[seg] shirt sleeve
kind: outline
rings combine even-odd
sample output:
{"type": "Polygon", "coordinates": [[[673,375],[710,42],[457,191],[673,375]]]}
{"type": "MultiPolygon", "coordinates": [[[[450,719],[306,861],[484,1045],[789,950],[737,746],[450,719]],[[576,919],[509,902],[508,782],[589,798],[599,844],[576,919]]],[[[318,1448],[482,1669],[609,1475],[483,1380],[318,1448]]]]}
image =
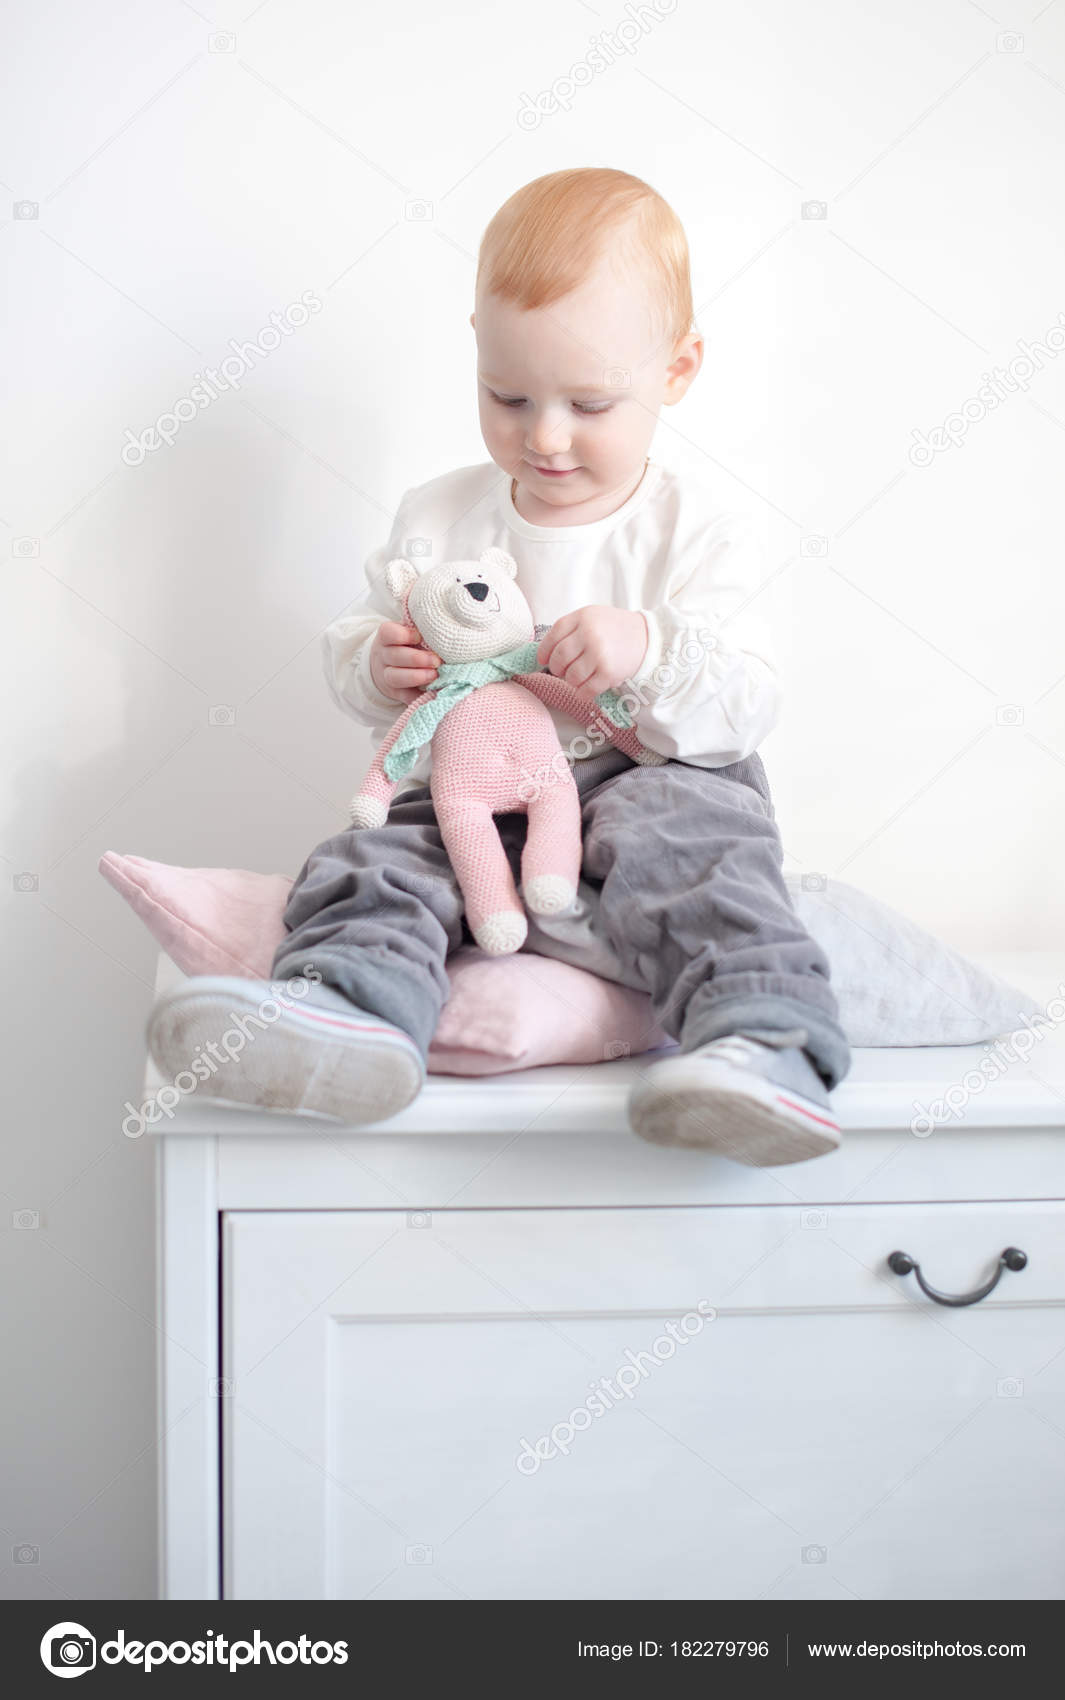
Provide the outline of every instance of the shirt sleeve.
{"type": "Polygon", "coordinates": [[[781,696],[770,632],[753,607],[761,584],[762,553],[748,520],[733,518],[712,527],[675,564],[666,581],[664,599],[655,606],[641,609],[648,626],[648,648],[631,684],[641,706],[632,705],[640,741],[662,755],[707,768],[727,765],[751,754],[778,722],[781,696]]]}
{"type": "Polygon", "coordinates": [[[366,585],[361,595],[324,631],[322,643],[323,666],[327,685],[338,706],[355,720],[382,735],[392,726],[403,707],[380,692],[371,676],[369,663],[372,643],[383,620],[401,618],[383,574],[386,563],[402,554],[407,535],[407,510],[412,491],[408,490],[401,499],[388,541],[370,554],[364,566],[366,585]]]}

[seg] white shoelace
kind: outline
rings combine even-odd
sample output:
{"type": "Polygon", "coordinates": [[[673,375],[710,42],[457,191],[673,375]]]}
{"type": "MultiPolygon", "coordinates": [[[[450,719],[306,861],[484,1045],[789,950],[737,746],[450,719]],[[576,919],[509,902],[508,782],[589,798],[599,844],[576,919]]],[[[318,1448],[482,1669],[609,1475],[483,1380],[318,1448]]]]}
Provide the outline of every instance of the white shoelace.
{"type": "Polygon", "coordinates": [[[699,1051],[700,1055],[709,1059],[725,1061],[741,1067],[747,1067],[757,1058],[759,1049],[765,1050],[772,1047],[760,1046],[759,1042],[736,1035],[723,1037],[710,1043],[699,1051]]]}
{"type": "Polygon", "coordinates": [[[697,1054],[735,1064],[739,1067],[748,1067],[758,1059],[760,1052],[779,1050],[804,1044],[808,1036],[806,1030],[800,1028],[774,1034],[764,1040],[754,1039],[742,1034],[725,1035],[700,1048],[697,1054]]]}

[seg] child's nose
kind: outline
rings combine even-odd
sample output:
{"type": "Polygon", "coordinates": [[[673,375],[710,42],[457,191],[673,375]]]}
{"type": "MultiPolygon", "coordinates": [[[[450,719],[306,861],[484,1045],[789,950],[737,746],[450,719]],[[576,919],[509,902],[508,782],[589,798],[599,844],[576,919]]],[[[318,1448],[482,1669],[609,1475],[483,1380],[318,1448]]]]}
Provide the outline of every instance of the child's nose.
{"type": "Polygon", "coordinates": [[[546,411],[535,416],[527,437],[527,446],[534,454],[545,456],[566,453],[569,447],[570,437],[567,421],[564,415],[552,415],[546,411]]]}

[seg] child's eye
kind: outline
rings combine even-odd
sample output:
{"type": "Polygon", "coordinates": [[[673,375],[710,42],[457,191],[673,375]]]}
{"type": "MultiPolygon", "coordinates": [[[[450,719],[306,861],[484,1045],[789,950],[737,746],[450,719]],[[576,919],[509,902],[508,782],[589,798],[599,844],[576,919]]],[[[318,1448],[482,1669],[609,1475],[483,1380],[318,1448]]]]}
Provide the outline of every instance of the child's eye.
{"type": "MultiPolygon", "coordinates": [[[[613,401],[593,404],[589,403],[573,402],[573,408],[579,413],[587,415],[598,415],[610,411],[614,405],[613,401]]],[[[490,392],[492,399],[501,405],[508,408],[518,408],[526,405],[526,398],[504,396],[494,392],[490,392]]]]}

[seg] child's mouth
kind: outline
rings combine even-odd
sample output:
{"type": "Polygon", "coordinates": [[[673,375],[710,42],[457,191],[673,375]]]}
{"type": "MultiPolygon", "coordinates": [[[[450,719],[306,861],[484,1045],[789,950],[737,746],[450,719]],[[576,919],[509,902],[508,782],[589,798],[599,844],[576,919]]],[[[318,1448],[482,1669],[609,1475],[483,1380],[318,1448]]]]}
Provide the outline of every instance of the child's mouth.
{"type": "Polygon", "coordinates": [[[575,472],[580,470],[579,468],[567,469],[550,469],[537,466],[533,463],[529,463],[533,469],[543,476],[551,478],[561,478],[572,475],[575,472]]]}

